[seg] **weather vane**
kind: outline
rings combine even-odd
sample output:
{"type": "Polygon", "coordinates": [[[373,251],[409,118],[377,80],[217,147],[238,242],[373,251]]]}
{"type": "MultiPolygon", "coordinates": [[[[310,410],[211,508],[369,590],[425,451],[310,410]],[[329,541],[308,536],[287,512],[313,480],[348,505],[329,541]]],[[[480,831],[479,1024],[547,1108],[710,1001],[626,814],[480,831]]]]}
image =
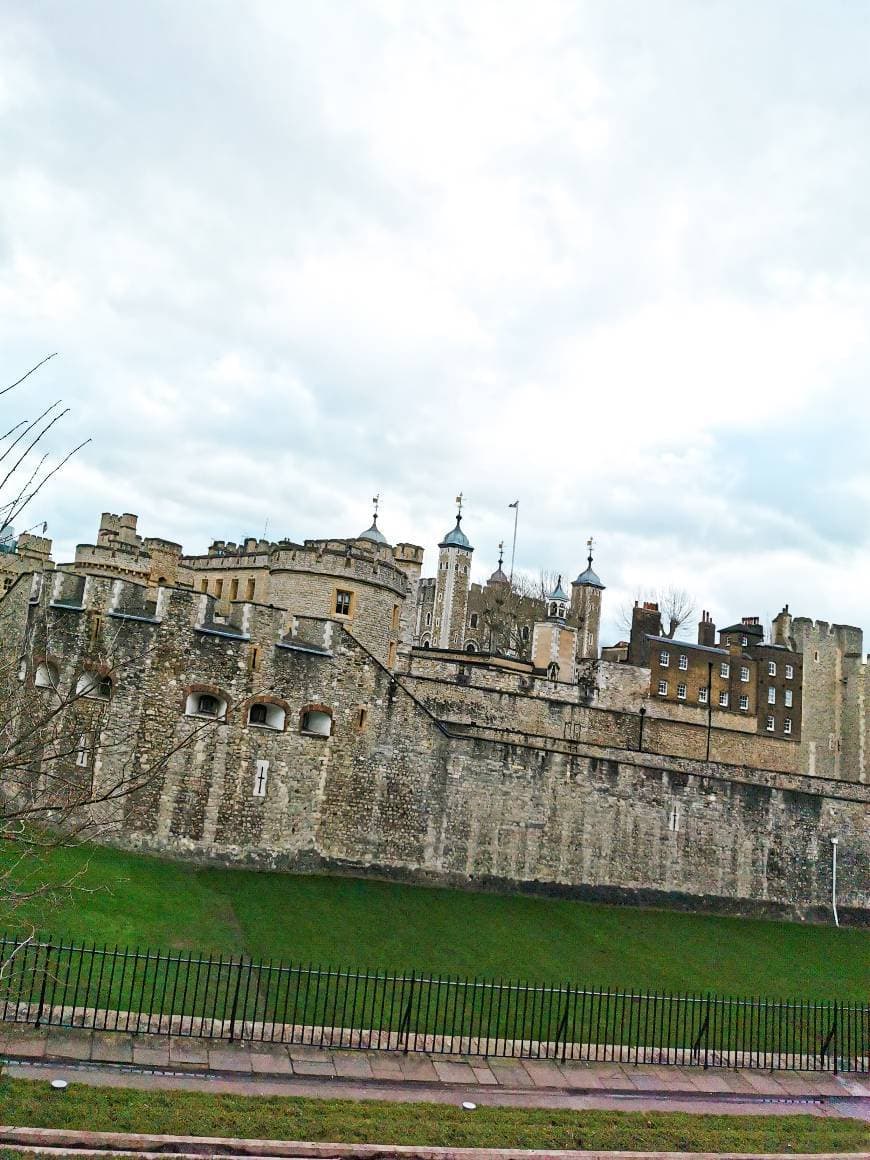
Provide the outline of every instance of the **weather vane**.
{"type": "Polygon", "coordinates": [[[463,494],[461,491],[456,498],[457,508],[458,508],[457,515],[457,519],[461,519],[462,510],[463,502],[463,494]]]}
{"type": "Polygon", "coordinates": [[[374,519],[376,520],[378,515],[379,505],[379,492],[372,500],[374,507],[374,519]]]}

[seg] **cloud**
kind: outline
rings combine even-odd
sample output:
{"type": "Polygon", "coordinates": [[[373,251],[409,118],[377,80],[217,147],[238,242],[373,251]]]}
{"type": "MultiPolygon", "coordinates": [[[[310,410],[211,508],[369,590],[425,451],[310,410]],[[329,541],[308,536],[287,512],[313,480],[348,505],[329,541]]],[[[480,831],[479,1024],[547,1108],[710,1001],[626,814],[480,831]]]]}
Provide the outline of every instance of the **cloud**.
{"type": "Polygon", "coordinates": [[[511,499],[521,496],[518,566],[576,574],[594,532],[611,636],[619,601],[676,582],[725,619],[780,607],[862,623],[869,476],[862,466],[868,353],[868,28],[849,6],[729,4],[447,3],[430,7],[394,0],[302,6],[255,0],[244,13],[226,2],[128,6],[85,0],[75,6],[51,3],[14,6],[0,36],[0,374],[9,382],[51,349],[61,352],[15,404],[25,408],[61,395],[74,407],[55,451],[91,434],[93,441],[35,507],[30,522],[47,518],[63,558],[93,535],[100,510],[138,510],[144,530],[201,550],[212,539],[269,531],[296,537],[353,533],[369,523],[369,496],[380,490],[386,534],[432,547],[452,522],[452,497],[462,489],[480,577],[494,568],[497,542],[512,537],[511,499]]]}

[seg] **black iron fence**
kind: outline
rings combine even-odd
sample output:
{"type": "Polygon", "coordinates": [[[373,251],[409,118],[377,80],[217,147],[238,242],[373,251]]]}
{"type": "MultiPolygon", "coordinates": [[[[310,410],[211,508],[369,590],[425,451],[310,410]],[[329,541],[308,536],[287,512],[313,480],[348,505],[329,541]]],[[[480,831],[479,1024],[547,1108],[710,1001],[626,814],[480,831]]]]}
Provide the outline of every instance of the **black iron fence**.
{"type": "Polygon", "coordinates": [[[862,1072],[870,1071],[870,1006],[853,1002],[744,998],[692,993],[674,994],[564,984],[545,986],[517,981],[340,969],[230,957],[80,945],[50,938],[23,942],[5,937],[0,941],[0,1019],[42,1027],[74,1027],[126,1032],[312,1045],[522,1058],[862,1072]]]}

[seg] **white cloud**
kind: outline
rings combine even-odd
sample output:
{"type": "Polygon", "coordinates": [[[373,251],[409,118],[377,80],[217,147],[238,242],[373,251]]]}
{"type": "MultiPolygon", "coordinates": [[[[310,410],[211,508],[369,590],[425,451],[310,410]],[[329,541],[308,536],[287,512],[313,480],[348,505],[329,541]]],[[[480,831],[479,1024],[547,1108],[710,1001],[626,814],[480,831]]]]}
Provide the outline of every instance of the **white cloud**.
{"type": "Polygon", "coordinates": [[[0,370],[8,381],[52,349],[61,355],[35,378],[28,401],[61,395],[75,407],[56,451],[90,433],[95,439],[35,510],[66,547],[91,536],[102,508],[139,510],[146,532],[181,539],[192,549],[263,528],[296,536],[354,532],[369,522],[368,496],[381,490],[386,532],[431,546],[450,524],[453,496],[463,488],[480,575],[494,567],[496,542],[511,535],[510,500],[522,496],[518,564],[570,572],[582,565],[587,534],[595,532],[608,603],[676,581],[727,617],[781,606],[861,621],[869,494],[857,434],[868,419],[868,159],[867,28],[848,8],[729,6],[485,2],[428,6],[394,0],[302,6],[256,0],[242,17],[233,5],[153,2],[135,8],[85,0],[18,7],[0,32],[0,370]]]}

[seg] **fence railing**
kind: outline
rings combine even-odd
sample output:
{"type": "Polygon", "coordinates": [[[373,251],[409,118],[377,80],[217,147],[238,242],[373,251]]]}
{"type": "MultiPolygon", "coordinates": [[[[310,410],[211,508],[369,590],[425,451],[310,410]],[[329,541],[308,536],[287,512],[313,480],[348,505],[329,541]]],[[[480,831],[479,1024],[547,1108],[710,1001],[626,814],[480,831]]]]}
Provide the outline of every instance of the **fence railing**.
{"type": "Polygon", "coordinates": [[[517,981],[325,968],[319,966],[187,953],[77,945],[58,939],[21,942],[5,936],[0,942],[0,1019],[42,1027],[74,1027],[126,1032],[312,1045],[505,1057],[785,1069],[867,1072],[870,1068],[870,1005],[851,1002],[727,997],[710,993],[673,994],[564,984],[545,986],[517,981]]]}

